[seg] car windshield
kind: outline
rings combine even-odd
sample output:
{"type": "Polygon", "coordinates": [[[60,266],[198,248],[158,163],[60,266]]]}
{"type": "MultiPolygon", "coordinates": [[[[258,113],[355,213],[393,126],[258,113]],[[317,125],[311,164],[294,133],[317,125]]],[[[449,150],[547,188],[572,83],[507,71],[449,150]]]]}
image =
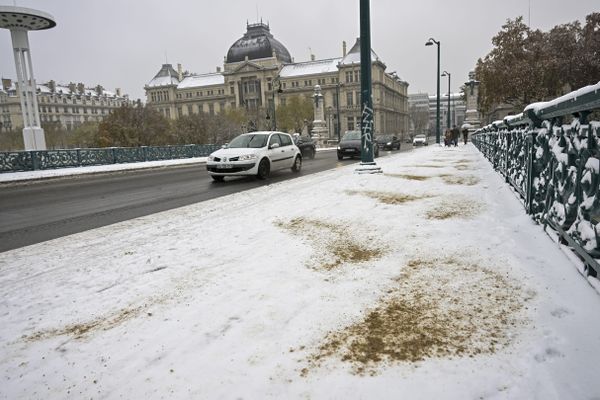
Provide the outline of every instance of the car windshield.
{"type": "Polygon", "coordinates": [[[381,135],[376,138],[376,139],[381,142],[386,142],[391,141],[392,138],[391,135],[381,135]]]}
{"type": "Polygon", "coordinates": [[[349,131],[345,133],[342,139],[343,140],[360,140],[361,138],[361,132],[359,131],[349,131]]]}
{"type": "Polygon", "coordinates": [[[227,147],[230,148],[260,148],[265,147],[267,143],[268,135],[262,134],[242,134],[231,141],[227,147]]]}
{"type": "Polygon", "coordinates": [[[419,134],[420,135],[416,135],[415,138],[418,139],[425,139],[425,135],[419,134]]]}

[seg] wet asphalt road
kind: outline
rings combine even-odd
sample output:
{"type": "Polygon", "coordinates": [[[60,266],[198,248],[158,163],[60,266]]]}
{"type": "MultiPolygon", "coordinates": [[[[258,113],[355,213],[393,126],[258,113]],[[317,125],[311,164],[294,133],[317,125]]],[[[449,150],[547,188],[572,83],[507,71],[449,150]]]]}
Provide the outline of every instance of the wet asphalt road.
{"type": "MultiPolygon", "coordinates": [[[[293,174],[287,170],[274,172],[269,179],[263,181],[250,177],[228,178],[222,183],[214,182],[206,172],[204,164],[200,164],[92,175],[84,175],[30,182],[23,184],[0,184],[0,252],[6,251],[134,218],[159,212],[278,182],[358,162],[359,160],[337,160],[335,151],[320,151],[313,160],[304,160],[301,174],[293,174]]],[[[401,152],[412,150],[412,146],[403,144],[401,152]]],[[[381,151],[382,157],[398,152],[381,151]]]]}

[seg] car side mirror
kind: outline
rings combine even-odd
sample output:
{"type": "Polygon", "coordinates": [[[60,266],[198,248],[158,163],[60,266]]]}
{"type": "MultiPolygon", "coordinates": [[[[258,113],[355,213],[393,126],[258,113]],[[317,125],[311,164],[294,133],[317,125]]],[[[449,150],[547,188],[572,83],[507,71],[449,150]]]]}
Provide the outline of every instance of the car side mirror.
{"type": "Polygon", "coordinates": [[[280,147],[279,143],[274,143],[270,145],[269,148],[271,149],[275,149],[279,147],[280,147]]]}

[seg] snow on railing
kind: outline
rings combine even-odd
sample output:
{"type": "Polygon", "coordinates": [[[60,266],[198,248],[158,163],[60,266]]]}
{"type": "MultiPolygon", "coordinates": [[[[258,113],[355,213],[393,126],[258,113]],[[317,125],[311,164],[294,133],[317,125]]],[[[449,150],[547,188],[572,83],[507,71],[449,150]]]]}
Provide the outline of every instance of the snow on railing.
{"type": "Polygon", "coordinates": [[[572,249],[586,265],[582,273],[598,277],[600,269],[600,121],[588,121],[589,114],[600,109],[600,82],[549,101],[531,104],[526,107],[522,113],[492,123],[476,131],[473,135],[473,142],[520,196],[528,213],[538,222],[555,232],[560,241],[572,249]],[[563,123],[567,116],[573,116],[571,123],[563,123]]]}

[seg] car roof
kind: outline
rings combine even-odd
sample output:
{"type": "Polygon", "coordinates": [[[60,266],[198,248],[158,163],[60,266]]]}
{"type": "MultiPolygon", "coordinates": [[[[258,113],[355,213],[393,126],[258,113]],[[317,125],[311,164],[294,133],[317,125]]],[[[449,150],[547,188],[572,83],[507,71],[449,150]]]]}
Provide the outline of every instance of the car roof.
{"type": "Polygon", "coordinates": [[[256,131],[254,132],[247,132],[242,134],[245,135],[251,135],[249,134],[256,135],[269,135],[273,133],[289,135],[289,134],[283,132],[275,131],[256,131]]]}

